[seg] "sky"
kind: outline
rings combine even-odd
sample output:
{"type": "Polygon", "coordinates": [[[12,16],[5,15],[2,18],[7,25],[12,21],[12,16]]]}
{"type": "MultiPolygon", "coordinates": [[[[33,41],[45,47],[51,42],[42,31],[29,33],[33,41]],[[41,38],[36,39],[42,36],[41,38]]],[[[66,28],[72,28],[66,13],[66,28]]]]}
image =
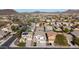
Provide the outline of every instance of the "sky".
{"type": "Polygon", "coordinates": [[[64,9],[16,9],[17,12],[33,12],[37,11],[44,12],[62,12],[66,10],[64,9]]]}

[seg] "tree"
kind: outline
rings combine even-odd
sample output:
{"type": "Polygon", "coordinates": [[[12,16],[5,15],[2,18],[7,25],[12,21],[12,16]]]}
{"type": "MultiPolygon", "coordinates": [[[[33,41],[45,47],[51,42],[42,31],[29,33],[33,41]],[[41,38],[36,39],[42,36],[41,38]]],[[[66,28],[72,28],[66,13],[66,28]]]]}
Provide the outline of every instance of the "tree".
{"type": "Polygon", "coordinates": [[[12,31],[14,31],[14,32],[18,30],[19,28],[16,26],[11,26],[12,31]]]}
{"type": "Polygon", "coordinates": [[[56,45],[64,46],[68,46],[67,40],[65,36],[62,34],[58,34],[57,33],[56,38],[54,42],[56,45]]]}
{"type": "Polygon", "coordinates": [[[65,28],[64,31],[66,33],[68,33],[70,30],[67,28],[65,28]]]}
{"type": "Polygon", "coordinates": [[[19,39],[21,36],[22,30],[18,30],[16,34],[16,35],[19,39]]]}
{"type": "Polygon", "coordinates": [[[72,32],[74,30],[71,28],[70,32],[72,32]]]}
{"type": "Polygon", "coordinates": [[[23,31],[24,32],[28,29],[24,28],[21,28],[23,29],[18,29],[16,34],[18,38],[20,38],[23,31]]]}
{"type": "Polygon", "coordinates": [[[75,27],[78,27],[79,25],[79,24],[76,24],[75,27]]]}
{"type": "Polygon", "coordinates": [[[26,43],[26,40],[23,38],[22,37],[19,41],[18,46],[21,47],[25,47],[26,43]]]}
{"type": "Polygon", "coordinates": [[[33,46],[36,46],[38,44],[35,42],[34,41],[33,46]]]}

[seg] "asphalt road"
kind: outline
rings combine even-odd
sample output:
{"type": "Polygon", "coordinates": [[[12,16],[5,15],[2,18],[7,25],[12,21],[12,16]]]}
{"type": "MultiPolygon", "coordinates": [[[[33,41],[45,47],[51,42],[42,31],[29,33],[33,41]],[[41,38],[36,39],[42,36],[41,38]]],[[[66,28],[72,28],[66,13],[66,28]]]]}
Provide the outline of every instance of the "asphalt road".
{"type": "Polygon", "coordinates": [[[8,48],[10,45],[16,38],[17,37],[13,36],[12,37],[8,39],[5,43],[1,45],[1,47],[8,48]]]}

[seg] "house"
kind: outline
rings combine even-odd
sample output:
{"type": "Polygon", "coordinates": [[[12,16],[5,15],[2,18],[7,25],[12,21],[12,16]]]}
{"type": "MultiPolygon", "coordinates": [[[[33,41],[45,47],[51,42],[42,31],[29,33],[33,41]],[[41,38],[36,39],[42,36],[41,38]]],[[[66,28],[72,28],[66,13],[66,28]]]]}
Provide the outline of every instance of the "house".
{"type": "Polygon", "coordinates": [[[40,47],[44,46],[42,47],[46,46],[46,37],[44,32],[42,31],[36,31],[34,35],[33,41],[37,43],[37,46],[42,46],[40,47]]]}
{"type": "Polygon", "coordinates": [[[55,31],[57,31],[61,32],[62,30],[62,29],[58,27],[57,29],[57,27],[52,29],[55,31]]]}
{"type": "Polygon", "coordinates": [[[76,27],[79,29],[79,26],[76,27]]]}
{"type": "Polygon", "coordinates": [[[51,32],[47,32],[47,34],[48,40],[47,40],[50,45],[53,45],[55,39],[57,34],[56,32],[50,31],[51,32]]]}
{"type": "Polygon", "coordinates": [[[50,19],[46,19],[46,23],[47,21],[48,23],[52,21],[50,19]]]}
{"type": "Polygon", "coordinates": [[[40,21],[44,21],[46,20],[42,18],[41,20],[40,18],[40,21]]]}
{"type": "Polygon", "coordinates": [[[32,46],[32,42],[33,36],[33,32],[29,32],[27,36],[25,37],[27,37],[26,42],[26,47],[28,47],[32,46]]]}
{"type": "Polygon", "coordinates": [[[1,29],[2,31],[11,32],[12,32],[11,25],[12,24],[8,24],[3,28],[1,29]]]}
{"type": "Polygon", "coordinates": [[[26,43],[26,47],[30,47],[32,45],[33,33],[34,32],[30,32],[26,33],[28,32],[23,32],[22,35],[22,39],[24,39],[20,41],[25,41],[26,43]]]}
{"type": "Polygon", "coordinates": [[[79,38],[79,30],[73,30],[75,31],[71,32],[74,36],[79,38]]]}
{"type": "Polygon", "coordinates": [[[0,21],[4,21],[9,22],[10,20],[6,17],[8,16],[0,16],[0,21]]]}
{"type": "Polygon", "coordinates": [[[79,22],[74,22],[75,24],[79,24],[79,22]]]}
{"type": "Polygon", "coordinates": [[[69,26],[63,26],[64,30],[66,27],[67,29],[71,30],[71,27],[69,26]]]}
{"type": "Polygon", "coordinates": [[[7,32],[0,30],[0,39],[1,39],[8,35],[10,33],[8,32],[7,32]]]}
{"type": "Polygon", "coordinates": [[[32,40],[32,38],[33,32],[23,32],[22,34],[22,38],[25,38],[27,40],[32,40]]]}
{"type": "Polygon", "coordinates": [[[36,27],[39,27],[40,25],[40,23],[36,23],[36,27]]]}
{"type": "Polygon", "coordinates": [[[73,26],[74,24],[73,23],[69,23],[69,26],[73,26]]]}
{"type": "Polygon", "coordinates": [[[37,26],[36,31],[44,31],[44,27],[38,27],[37,26]]]}
{"type": "Polygon", "coordinates": [[[51,26],[45,26],[45,30],[46,32],[54,30],[53,29],[53,27],[51,26]]]}
{"type": "Polygon", "coordinates": [[[69,23],[67,22],[62,22],[63,25],[69,26],[69,23]]]}
{"type": "Polygon", "coordinates": [[[55,19],[51,19],[53,23],[55,21],[57,21],[55,19]]]}
{"type": "Polygon", "coordinates": [[[79,30],[79,28],[75,28],[74,30],[79,30]]]}
{"type": "Polygon", "coordinates": [[[31,31],[34,32],[35,28],[35,23],[32,23],[31,26],[31,31]]]}
{"type": "Polygon", "coordinates": [[[27,36],[26,35],[27,39],[28,40],[32,40],[33,34],[33,32],[29,32],[27,36]]]}
{"type": "Polygon", "coordinates": [[[28,32],[22,32],[22,38],[27,39],[28,32]]]}
{"type": "Polygon", "coordinates": [[[6,28],[2,28],[1,30],[7,32],[12,32],[11,28],[5,27],[6,28]]]}
{"type": "Polygon", "coordinates": [[[13,22],[12,26],[19,26],[19,24],[14,24],[13,22]]]}

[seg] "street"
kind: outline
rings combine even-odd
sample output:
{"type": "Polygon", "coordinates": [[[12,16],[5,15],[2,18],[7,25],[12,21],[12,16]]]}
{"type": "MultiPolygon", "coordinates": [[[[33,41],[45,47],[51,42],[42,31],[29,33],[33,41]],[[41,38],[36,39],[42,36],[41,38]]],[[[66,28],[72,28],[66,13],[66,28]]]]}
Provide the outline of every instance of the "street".
{"type": "Polygon", "coordinates": [[[9,40],[5,42],[5,43],[0,46],[4,47],[9,47],[10,45],[16,38],[15,36],[11,36],[13,37],[9,38],[9,40]]]}

